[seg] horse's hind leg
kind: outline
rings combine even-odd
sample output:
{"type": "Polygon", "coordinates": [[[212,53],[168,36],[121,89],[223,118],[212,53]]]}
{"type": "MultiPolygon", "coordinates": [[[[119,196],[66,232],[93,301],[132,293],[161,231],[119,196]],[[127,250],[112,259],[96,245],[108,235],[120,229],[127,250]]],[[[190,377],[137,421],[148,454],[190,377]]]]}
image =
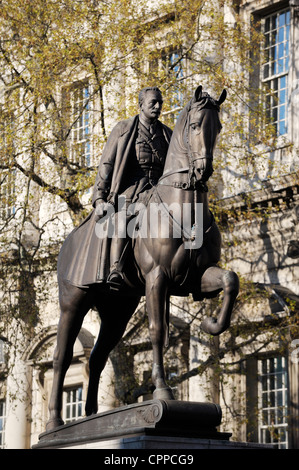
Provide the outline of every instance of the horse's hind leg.
{"type": "Polygon", "coordinates": [[[61,311],[57,334],[57,344],[54,352],[53,363],[54,374],[53,379],[52,391],[49,403],[49,420],[47,423],[46,428],[48,431],[58,426],[63,424],[61,416],[62,401],[63,385],[65,376],[71,362],[73,354],[73,347],[80,330],[84,318],[90,307],[90,295],[88,290],[83,290],[62,281],[59,286],[60,290],[59,297],[61,311]]]}
{"type": "Polygon", "coordinates": [[[218,335],[225,331],[230,325],[231,316],[234,304],[239,291],[239,280],[237,275],[232,271],[228,271],[215,266],[211,266],[204,273],[201,280],[201,292],[209,294],[215,292],[215,296],[219,291],[223,290],[224,296],[220,312],[216,320],[210,317],[203,320],[201,327],[207,334],[218,335]]]}
{"type": "Polygon", "coordinates": [[[100,375],[106,364],[109,354],[121,339],[125,331],[127,325],[138,305],[140,298],[115,296],[102,296],[100,300],[95,304],[99,312],[101,319],[101,325],[99,335],[90,357],[89,364],[89,373],[90,373],[88,390],[85,411],[87,416],[97,413],[98,407],[97,397],[100,375]]]}

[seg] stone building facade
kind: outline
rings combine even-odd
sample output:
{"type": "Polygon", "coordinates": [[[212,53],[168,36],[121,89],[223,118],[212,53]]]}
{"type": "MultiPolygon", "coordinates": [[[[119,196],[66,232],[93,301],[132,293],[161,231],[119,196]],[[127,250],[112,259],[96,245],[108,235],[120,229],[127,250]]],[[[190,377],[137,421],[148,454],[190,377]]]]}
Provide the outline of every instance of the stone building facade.
{"type": "MultiPolygon", "coordinates": [[[[221,404],[223,412],[222,430],[232,432],[235,440],[272,443],[281,448],[299,448],[299,365],[299,329],[287,327],[299,312],[299,124],[299,55],[296,47],[299,37],[299,1],[241,0],[233,3],[235,10],[250,23],[253,16],[260,20],[266,40],[267,60],[262,69],[254,72],[254,79],[262,80],[266,88],[271,90],[275,98],[269,98],[268,110],[276,126],[278,145],[275,151],[265,151],[266,161],[274,163],[243,179],[238,178],[228,163],[221,175],[222,184],[218,192],[218,204],[223,214],[230,214],[222,225],[227,228],[223,234],[225,250],[224,263],[257,289],[248,302],[239,303],[234,314],[232,332],[214,341],[201,332],[197,316],[198,308],[193,302],[175,298],[172,302],[171,323],[171,334],[178,339],[173,350],[168,352],[168,375],[178,399],[194,401],[212,400],[221,404]],[[266,330],[261,327],[268,323],[277,327],[277,335],[268,340],[266,330]],[[251,322],[253,330],[250,334],[250,341],[242,334],[251,322]],[[247,218],[249,207],[253,217],[247,218]],[[183,376],[185,380],[175,380],[183,376]]],[[[0,448],[29,448],[37,442],[39,434],[45,429],[49,396],[53,377],[52,360],[59,315],[56,276],[53,272],[48,274],[48,297],[39,299],[43,318],[42,326],[35,326],[34,340],[24,346],[22,353],[16,352],[11,374],[2,381],[0,400],[0,448]]],[[[73,361],[65,380],[63,412],[66,422],[83,416],[88,382],[88,358],[99,330],[99,322],[96,312],[92,311],[87,315],[75,345],[73,361]]],[[[98,399],[100,412],[120,404],[115,392],[115,364],[111,357],[101,379],[98,399]]],[[[62,224],[52,226],[51,230],[60,241],[71,230],[72,222],[59,204],[50,203],[53,213],[61,213],[62,224]]],[[[146,351],[136,353],[133,360],[141,383],[150,372],[150,361],[146,351]],[[148,365],[141,372],[137,369],[140,363],[148,365]]],[[[0,338],[0,381],[5,367],[6,338],[0,338]]],[[[39,208],[41,224],[50,204],[45,196],[39,208]]],[[[83,87],[74,99],[83,100],[89,90],[83,87]]],[[[92,158],[92,149],[86,142],[84,158],[92,158]]],[[[138,400],[147,399],[151,396],[148,390],[139,394],[138,400]]],[[[25,341],[21,331],[17,331],[19,342],[25,341]]],[[[207,313],[213,307],[208,304],[203,307],[207,313]]],[[[34,240],[34,229],[27,236],[34,240]]],[[[133,338],[133,344],[138,344],[138,338],[133,338]]]]}

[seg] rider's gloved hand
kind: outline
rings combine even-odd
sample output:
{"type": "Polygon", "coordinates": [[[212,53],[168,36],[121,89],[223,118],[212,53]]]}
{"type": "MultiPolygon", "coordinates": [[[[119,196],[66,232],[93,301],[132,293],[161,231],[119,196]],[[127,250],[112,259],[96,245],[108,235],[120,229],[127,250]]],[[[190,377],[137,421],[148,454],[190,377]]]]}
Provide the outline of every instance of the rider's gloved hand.
{"type": "Polygon", "coordinates": [[[98,199],[96,202],[95,207],[96,219],[95,217],[96,222],[102,218],[108,211],[109,206],[110,208],[110,203],[107,202],[102,199],[98,199]]]}

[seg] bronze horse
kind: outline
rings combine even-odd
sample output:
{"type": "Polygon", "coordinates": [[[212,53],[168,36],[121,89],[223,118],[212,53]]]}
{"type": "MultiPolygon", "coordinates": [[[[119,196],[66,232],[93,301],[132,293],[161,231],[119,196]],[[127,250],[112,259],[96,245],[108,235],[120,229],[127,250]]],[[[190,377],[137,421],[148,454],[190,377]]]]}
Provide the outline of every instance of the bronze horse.
{"type": "Polygon", "coordinates": [[[82,324],[84,317],[92,306],[98,310],[101,320],[100,331],[89,361],[90,376],[85,410],[87,416],[98,412],[97,397],[100,375],[112,350],[121,339],[128,323],[135,311],[142,295],[146,295],[146,308],[149,319],[149,330],[153,351],[152,381],[155,387],[154,398],[172,400],[174,395],[165,380],[163,360],[163,349],[168,337],[169,309],[169,295],[188,296],[191,292],[195,300],[216,297],[222,290],[224,295],[221,309],[217,319],[205,318],[201,325],[202,330],[213,335],[219,335],[229,327],[233,306],[239,290],[239,282],[236,273],[218,268],[221,248],[221,236],[208,205],[208,193],[206,182],[213,173],[213,153],[220,130],[219,109],[226,97],[225,89],[218,100],[211,98],[200,86],[182,111],[175,127],[168,151],[163,175],[156,186],[147,197],[147,205],[138,215],[138,224],[125,271],[127,283],[123,290],[117,293],[110,291],[106,285],[97,284],[85,289],[73,286],[62,277],[60,270],[61,259],[58,264],[59,297],[61,312],[53,361],[54,375],[52,392],[49,405],[48,431],[64,423],[61,418],[62,396],[64,378],[72,360],[73,346],[82,324]],[[145,233],[151,235],[151,211],[161,211],[156,236],[141,236],[145,233]],[[179,208],[185,206],[191,209],[187,224],[179,208]],[[196,217],[198,206],[201,210],[196,217]]]}

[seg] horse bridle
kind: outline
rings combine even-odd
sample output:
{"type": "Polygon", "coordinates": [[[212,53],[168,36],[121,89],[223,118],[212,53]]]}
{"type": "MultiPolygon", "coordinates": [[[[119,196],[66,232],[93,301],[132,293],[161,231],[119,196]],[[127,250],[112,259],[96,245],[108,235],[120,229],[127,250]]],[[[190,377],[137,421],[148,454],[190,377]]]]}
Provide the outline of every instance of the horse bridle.
{"type": "Polygon", "coordinates": [[[190,112],[192,108],[191,106],[188,112],[188,119],[185,132],[185,138],[187,146],[187,151],[189,166],[174,170],[169,171],[162,175],[159,179],[158,184],[165,178],[173,174],[182,173],[188,173],[188,179],[187,183],[175,182],[168,185],[187,190],[201,190],[203,193],[208,191],[207,187],[205,183],[196,179],[195,174],[195,167],[194,163],[198,160],[201,160],[207,158],[213,160],[212,157],[201,156],[194,159],[192,157],[193,154],[198,154],[198,152],[192,150],[189,141],[189,132],[192,122],[190,125],[190,112]]]}

